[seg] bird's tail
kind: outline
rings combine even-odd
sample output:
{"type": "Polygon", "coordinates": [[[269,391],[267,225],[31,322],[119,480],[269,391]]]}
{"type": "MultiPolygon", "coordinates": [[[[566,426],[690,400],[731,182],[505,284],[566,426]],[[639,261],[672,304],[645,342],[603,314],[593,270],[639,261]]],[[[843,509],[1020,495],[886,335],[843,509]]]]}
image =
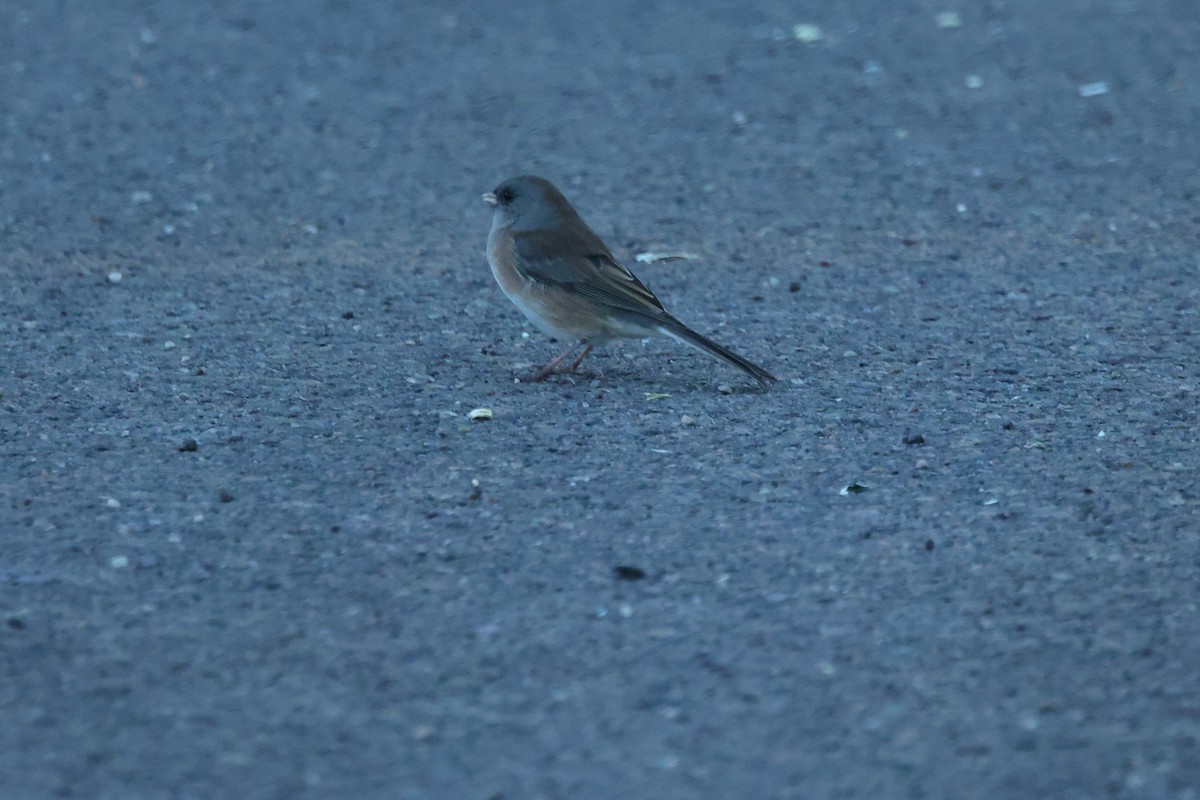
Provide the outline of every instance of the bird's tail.
{"type": "Polygon", "coordinates": [[[726,361],[747,373],[765,387],[778,380],[764,369],[717,343],[689,328],[681,322],[671,317],[660,326],[660,331],[665,335],[726,361]]]}

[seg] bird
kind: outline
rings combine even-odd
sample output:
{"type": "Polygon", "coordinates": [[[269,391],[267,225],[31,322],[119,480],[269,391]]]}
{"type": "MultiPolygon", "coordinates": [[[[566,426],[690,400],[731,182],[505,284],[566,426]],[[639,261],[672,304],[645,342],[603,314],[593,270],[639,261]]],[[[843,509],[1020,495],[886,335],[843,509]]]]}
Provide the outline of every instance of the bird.
{"type": "Polygon", "coordinates": [[[732,364],[766,387],[778,380],[770,372],[693,330],[669,313],[652,291],[624,266],[586,223],[555,185],[541,176],[523,175],[505,180],[482,197],[495,210],[486,250],[491,272],[504,293],[536,327],[553,338],[571,342],[568,348],[524,381],[540,381],[560,371],[575,372],[594,346],[616,338],[670,337],[732,364]],[[581,346],[583,351],[564,369],[561,365],[581,346]]]}

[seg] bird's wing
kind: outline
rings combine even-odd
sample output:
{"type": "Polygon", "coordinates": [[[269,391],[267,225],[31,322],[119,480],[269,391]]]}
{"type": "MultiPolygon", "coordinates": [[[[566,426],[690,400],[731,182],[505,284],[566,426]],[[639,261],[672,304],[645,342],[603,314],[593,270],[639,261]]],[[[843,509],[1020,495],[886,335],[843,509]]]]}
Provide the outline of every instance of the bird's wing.
{"type": "Polygon", "coordinates": [[[602,241],[590,231],[564,232],[545,229],[516,233],[514,247],[519,269],[532,279],[577,293],[594,301],[629,311],[653,314],[666,311],[655,295],[629,270],[614,258],[602,241]]]}

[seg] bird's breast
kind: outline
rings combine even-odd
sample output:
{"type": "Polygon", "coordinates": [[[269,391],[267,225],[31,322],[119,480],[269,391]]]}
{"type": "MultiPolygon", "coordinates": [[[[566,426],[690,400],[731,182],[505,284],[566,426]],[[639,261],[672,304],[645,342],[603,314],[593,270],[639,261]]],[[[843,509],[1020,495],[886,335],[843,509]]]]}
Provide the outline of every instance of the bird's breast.
{"type": "Polygon", "coordinates": [[[495,279],[508,298],[542,331],[550,336],[564,340],[577,339],[592,341],[602,341],[616,336],[631,335],[615,331],[606,313],[592,302],[579,294],[553,284],[548,284],[531,277],[519,269],[514,240],[508,229],[494,227],[488,240],[488,261],[495,279]]]}

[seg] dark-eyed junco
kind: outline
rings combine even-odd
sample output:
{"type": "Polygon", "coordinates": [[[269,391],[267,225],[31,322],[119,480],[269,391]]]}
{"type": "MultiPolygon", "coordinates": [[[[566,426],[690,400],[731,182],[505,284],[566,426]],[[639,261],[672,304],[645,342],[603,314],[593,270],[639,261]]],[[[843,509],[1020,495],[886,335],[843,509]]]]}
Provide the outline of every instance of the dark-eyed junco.
{"type": "Polygon", "coordinates": [[[520,176],[506,180],[482,198],[495,207],[487,253],[492,272],[505,294],[535,325],[550,336],[571,342],[571,346],[529,379],[541,380],[554,372],[579,346],[585,348],[567,369],[574,371],[595,345],[614,338],[664,336],[683,342],[735,365],[765,386],[777,380],[769,372],[691,329],[667,312],[653,293],[615,257],[552,183],[537,176],[520,176]]]}

